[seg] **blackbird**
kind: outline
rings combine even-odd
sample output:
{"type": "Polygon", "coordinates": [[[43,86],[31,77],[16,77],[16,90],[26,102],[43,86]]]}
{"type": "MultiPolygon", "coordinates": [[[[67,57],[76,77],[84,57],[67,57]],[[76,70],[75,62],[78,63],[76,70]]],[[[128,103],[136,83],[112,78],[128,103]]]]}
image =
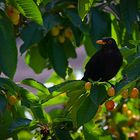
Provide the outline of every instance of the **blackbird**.
{"type": "Polygon", "coordinates": [[[84,77],[81,79],[88,82],[90,78],[93,81],[107,82],[116,75],[120,68],[122,64],[123,60],[123,58],[120,52],[114,39],[112,38],[104,38],[100,40],[95,41],[97,42],[96,43],[101,45],[101,49],[94,54],[88,62],[85,67],[85,70],[84,77]]]}

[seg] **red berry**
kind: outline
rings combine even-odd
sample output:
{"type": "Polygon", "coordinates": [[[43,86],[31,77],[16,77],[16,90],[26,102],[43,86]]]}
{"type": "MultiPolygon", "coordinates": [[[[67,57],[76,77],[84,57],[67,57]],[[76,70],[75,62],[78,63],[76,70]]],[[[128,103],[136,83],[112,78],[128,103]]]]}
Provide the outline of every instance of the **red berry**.
{"type": "Polygon", "coordinates": [[[113,100],[110,100],[105,103],[106,109],[110,111],[114,109],[115,104],[113,100]]]}
{"type": "Polygon", "coordinates": [[[17,102],[18,101],[16,96],[12,95],[8,97],[9,103],[11,105],[15,105],[17,102]]]}

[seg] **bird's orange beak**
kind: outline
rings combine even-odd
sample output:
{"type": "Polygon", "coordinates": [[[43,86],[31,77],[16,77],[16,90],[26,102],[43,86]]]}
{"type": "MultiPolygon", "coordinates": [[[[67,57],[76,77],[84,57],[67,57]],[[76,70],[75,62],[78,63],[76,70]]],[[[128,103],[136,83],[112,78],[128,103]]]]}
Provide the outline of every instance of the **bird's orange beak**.
{"type": "Polygon", "coordinates": [[[97,39],[96,44],[105,45],[107,43],[103,40],[98,40],[97,39]]]}

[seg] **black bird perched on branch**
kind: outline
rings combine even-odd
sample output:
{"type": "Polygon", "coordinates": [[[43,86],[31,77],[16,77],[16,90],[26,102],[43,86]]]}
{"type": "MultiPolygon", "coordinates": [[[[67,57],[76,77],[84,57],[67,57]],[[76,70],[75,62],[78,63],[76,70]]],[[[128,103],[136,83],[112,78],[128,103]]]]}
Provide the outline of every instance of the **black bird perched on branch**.
{"type": "Polygon", "coordinates": [[[101,49],[93,55],[86,65],[85,67],[85,71],[84,76],[82,79],[82,80],[87,81],[90,79],[94,81],[106,82],[115,76],[119,70],[122,64],[123,60],[123,58],[120,52],[114,39],[112,38],[104,38],[100,40],[95,41],[97,42],[96,43],[101,45],[101,49]]]}

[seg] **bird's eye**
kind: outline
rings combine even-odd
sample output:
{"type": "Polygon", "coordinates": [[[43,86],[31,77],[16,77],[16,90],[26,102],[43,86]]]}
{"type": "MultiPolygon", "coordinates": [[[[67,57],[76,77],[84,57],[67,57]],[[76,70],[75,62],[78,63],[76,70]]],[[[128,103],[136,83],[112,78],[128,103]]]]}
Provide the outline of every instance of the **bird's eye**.
{"type": "Polygon", "coordinates": [[[110,40],[109,39],[108,44],[112,44],[112,40],[110,40]]]}

